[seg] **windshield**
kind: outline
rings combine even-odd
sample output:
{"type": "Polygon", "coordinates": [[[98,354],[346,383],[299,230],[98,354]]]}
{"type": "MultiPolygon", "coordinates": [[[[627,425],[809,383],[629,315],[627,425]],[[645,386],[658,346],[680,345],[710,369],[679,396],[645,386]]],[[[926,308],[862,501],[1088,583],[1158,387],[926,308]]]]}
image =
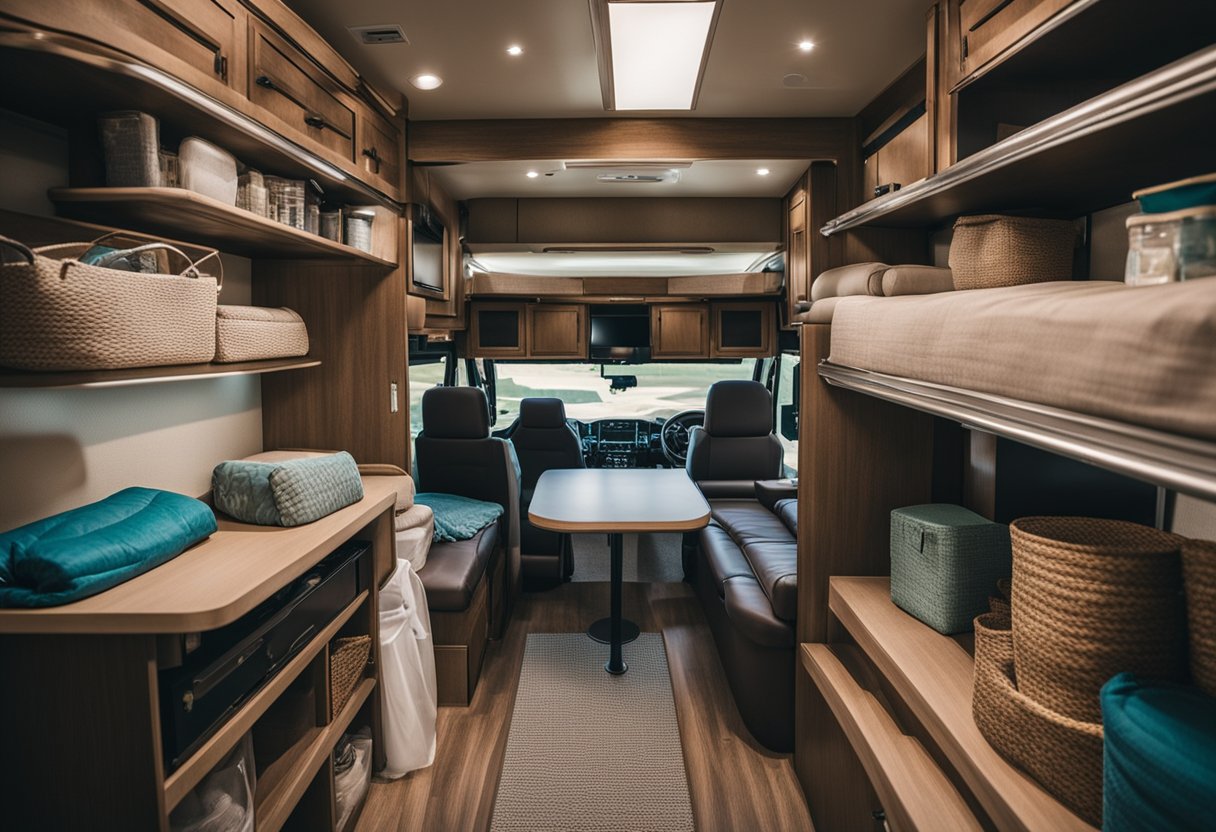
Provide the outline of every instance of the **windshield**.
{"type": "MultiPolygon", "coordinates": [[[[528,397],[555,397],[563,400],[567,417],[584,421],[608,418],[653,419],[657,417],[667,418],[683,410],[704,409],[708,387],[716,381],[728,379],[751,380],[756,360],[747,359],[734,362],[657,363],[603,367],[606,378],[601,377],[599,364],[582,363],[554,364],[495,362],[498,427],[508,425],[518,416],[520,399],[528,397]],[[635,377],[637,385],[614,391],[611,376],[635,377]]],[[[622,387],[627,381],[618,380],[615,386],[622,387]]]]}
{"type": "Polygon", "coordinates": [[[443,384],[445,376],[447,357],[443,356],[438,360],[425,363],[411,363],[409,370],[409,382],[410,426],[411,438],[416,437],[423,427],[421,409],[421,403],[423,395],[429,388],[443,384]]]}

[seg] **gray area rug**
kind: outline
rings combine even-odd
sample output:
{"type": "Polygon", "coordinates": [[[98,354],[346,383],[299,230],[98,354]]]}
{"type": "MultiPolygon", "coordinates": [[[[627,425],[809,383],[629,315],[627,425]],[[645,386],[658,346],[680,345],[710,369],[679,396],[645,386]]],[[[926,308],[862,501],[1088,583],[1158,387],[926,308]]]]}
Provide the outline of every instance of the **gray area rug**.
{"type": "MultiPolygon", "coordinates": [[[[629,582],[679,582],[683,580],[681,560],[681,547],[682,535],[678,533],[630,533],[623,536],[623,580],[629,582]]],[[[572,580],[577,582],[610,581],[610,552],[606,534],[572,534],[575,567],[572,580]]]]}
{"type": "Polygon", "coordinates": [[[527,641],[491,827],[492,832],[647,832],[693,830],[694,824],[663,637],[657,633],[642,633],[636,641],[623,647],[628,670],[623,676],[611,676],[603,670],[609,647],[590,640],[585,634],[529,634],[527,641]]]}

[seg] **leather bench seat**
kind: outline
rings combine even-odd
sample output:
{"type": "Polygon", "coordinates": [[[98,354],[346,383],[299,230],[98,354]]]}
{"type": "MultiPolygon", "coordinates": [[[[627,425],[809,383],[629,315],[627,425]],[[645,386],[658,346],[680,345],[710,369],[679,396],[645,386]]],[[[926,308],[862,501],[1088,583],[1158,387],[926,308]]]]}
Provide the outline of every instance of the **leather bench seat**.
{"type": "Polygon", "coordinates": [[[426,564],[418,574],[425,588],[429,609],[433,611],[458,612],[468,609],[473,599],[475,592],[491,561],[499,540],[499,523],[493,522],[482,529],[473,537],[467,540],[432,543],[426,564]]]}

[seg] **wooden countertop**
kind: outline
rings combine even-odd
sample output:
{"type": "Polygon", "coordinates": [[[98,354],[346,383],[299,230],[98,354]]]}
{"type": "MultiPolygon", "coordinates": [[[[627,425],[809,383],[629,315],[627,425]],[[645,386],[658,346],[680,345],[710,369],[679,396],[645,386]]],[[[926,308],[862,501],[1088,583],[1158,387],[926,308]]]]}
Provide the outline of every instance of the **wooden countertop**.
{"type": "Polygon", "coordinates": [[[218,516],[219,531],[165,564],[104,592],[67,605],[37,609],[0,609],[0,633],[76,633],[99,634],[128,633],[184,633],[215,629],[236,620],[328,555],[331,551],[395,504],[396,493],[389,477],[363,477],[365,496],[361,501],[307,525],[290,528],[249,525],[218,516]]]}
{"type": "Polygon", "coordinates": [[[529,510],[529,519],[535,526],[554,531],[577,533],[689,531],[705,527],[710,517],[709,506],[699,490],[683,470],[651,469],[563,469],[545,471],[538,481],[529,510]]]}

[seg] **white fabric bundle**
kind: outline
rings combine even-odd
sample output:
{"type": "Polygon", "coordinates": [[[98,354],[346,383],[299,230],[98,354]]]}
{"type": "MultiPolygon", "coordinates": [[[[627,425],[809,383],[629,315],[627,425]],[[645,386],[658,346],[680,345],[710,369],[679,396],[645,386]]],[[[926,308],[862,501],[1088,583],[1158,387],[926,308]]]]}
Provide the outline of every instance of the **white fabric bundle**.
{"type": "Polygon", "coordinates": [[[436,746],[437,690],[434,653],[429,614],[423,585],[408,560],[399,559],[397,569],[380,591],[381,692],[383,708],[383,726],[386,766],[379,774],[384,777],[394,779],[414,770],[428,766],[433,762],[436,746]]]}

